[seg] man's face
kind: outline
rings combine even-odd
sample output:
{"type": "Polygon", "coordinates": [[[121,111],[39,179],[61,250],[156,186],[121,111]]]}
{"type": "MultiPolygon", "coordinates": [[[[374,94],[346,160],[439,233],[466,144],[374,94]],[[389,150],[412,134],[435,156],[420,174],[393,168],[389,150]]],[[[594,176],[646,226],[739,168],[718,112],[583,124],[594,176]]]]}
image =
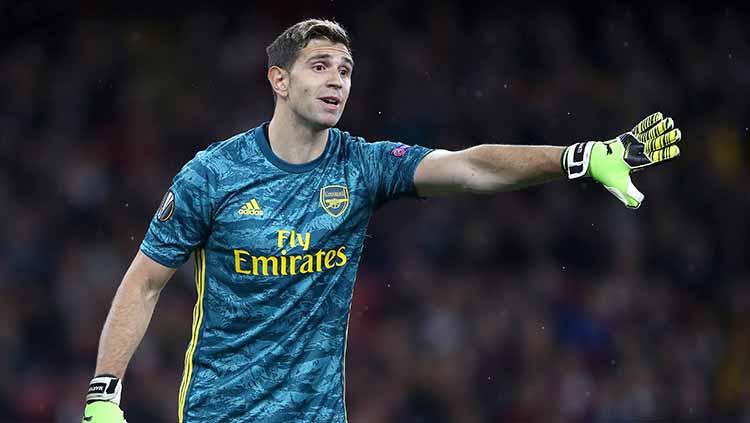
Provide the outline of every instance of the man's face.
{"type": "Polygon", "coordinates": [[[320,128],[329,128],[336,125],[343,113],[350,92],[353,61],[349,51],[342,43],[333,43],[324,39],[312,39],[305,48],[301,50],[289,73],[289,81],[288,104],[293,111],[305,120],[320,128]]]}

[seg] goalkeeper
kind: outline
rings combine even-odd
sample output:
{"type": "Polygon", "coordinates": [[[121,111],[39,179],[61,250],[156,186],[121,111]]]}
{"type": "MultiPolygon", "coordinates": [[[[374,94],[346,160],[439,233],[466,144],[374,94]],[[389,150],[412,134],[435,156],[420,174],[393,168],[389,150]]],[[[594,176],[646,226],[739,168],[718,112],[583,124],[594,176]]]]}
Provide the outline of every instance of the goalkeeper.
{"type": "Polygon", "coordinates": [[[432,196],[462,192],[491,193],[510,190],[563,177],[573,179],[589,177],[602,185],[628,208],[637,209],[645,198],[632,183],[631,173],[678,156],[681,135],[672,119],[655,112],[632,129],[608,141],[575,143],[570,147],[482,145],[459,151],[435,150],[388,141],[368,142],[335,128],[349,99],[354,63],[347,33],[335,21],[307,20],[286,29],[268,48],[268,78],[275,101],[272,120],[199,152],[175,177],[152,220],[140,249],[118,288],[101,335],[95,375],[90,384],[83,416],[84,423],[124,423],[119,398],[128,394],[122,383],[127,365],[145,333],[162,288],[189,256],[194,255],[197,298],[176,409],[178,423],[316,422],[346,423],[344,357],[352,292],[368,222],[374,210],[386,202],[404,196],[432,196]]]}

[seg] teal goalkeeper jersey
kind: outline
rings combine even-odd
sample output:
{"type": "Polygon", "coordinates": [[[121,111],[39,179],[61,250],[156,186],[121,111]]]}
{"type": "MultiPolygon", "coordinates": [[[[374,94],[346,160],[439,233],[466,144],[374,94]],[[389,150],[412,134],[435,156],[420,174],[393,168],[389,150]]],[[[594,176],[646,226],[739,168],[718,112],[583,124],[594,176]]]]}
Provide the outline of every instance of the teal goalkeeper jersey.
{"type": "Polygon", "coordinates": [[[175,177],[149,227],[140,248],[143,253],[165,266],[176,268],[194,254],[197,300],[193,313],[192,337],[188,346],[179,397],[178,414],[180,423],[230,423],[345,422],[344,385],[344,364],[349,312],[355,278],[369,220],[375,208],[392,198],[416,195],[413,180],[415,168],[430,149],[386,141],[370,143],[337,129],[331,129],[323,155],[311,162],[297,166],[283,161],[273,154],[267,138],[267,123],[200,151],[175,177]]]}

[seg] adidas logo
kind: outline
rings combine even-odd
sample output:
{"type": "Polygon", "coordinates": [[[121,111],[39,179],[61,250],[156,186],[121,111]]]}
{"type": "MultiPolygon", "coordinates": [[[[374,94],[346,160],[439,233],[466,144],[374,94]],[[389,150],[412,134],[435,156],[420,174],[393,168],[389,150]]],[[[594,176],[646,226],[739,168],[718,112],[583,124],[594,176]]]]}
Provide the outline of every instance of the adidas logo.
{"type": "Polygon", "coordinates": [[[263,216],[264,212],[259,205],[256,199],[253,198],[250,202],[245,203],[239,210],[238,213],[242,215],[263,216]]]}

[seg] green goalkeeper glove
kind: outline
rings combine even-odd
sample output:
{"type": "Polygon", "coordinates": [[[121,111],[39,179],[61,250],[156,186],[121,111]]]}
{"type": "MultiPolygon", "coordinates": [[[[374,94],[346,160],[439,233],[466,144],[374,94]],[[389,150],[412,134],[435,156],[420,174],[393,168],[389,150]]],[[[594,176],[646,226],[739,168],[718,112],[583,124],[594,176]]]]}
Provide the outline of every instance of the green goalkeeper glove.
{"type": "Polygon", "coordinates": [[[82,423],[126,423],[123,412],[119,406],[121,394],[121,381],[116,377],[109,375],[100,375],[95,377],[91,380],[88,392],[86,398],[86,403],[82,423]]]}
{"type": "Polygon", "coordinates": [[[637,209],[645,197],[633,184],[630,177],[631,173],[652,165],[664,162],[678,156],[680,151],[676,144],[681,140],[681,131],[674,127],[673,119],[664,117],[658,112],[645,118],[631,130],[612,140],[601,142],[582,142],[567,147],[562,156],[562,167],[567,172],[569,179],[574,179],[589,176],[601,184],[630,209],[637,209]]]}

